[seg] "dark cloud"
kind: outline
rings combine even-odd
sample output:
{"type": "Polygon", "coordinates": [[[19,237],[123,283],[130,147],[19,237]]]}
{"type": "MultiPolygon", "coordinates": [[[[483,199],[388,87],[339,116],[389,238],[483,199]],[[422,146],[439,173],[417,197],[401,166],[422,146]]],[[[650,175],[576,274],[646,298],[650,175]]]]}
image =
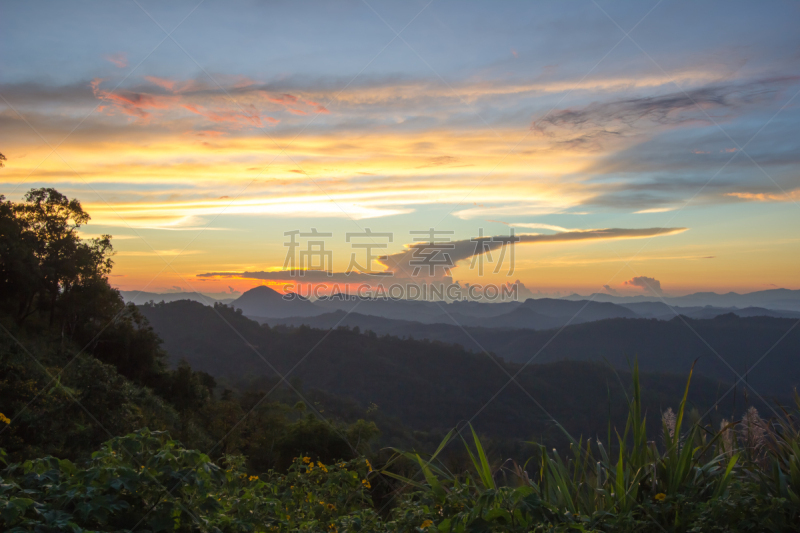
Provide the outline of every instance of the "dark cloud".
{"type": "Polygon", "coordinates": [[[571,130],[593,130],[603,132],[620,132],[631,128],[638,122],[646,122],[664,125],[672,125],[687,122],[710,122],[705,113],[712,114],[720,111],[733,110],[746,106],[772,100],[786,87],[800,80],[799,76],[788,76],[762,79],[739,84],[716,85],[658,96],[625,99],[602,103],[593,103],[581,109],[566,109],[551,114],[533,125],[534,130],[547,133],[553,127],[571,130]]]}
{"type": "MultiPolygon", "coordinates": [[[[437,239],[433,245],[427,242],[414,243],[398,253],[380,257],[379,261],[385,268],[384,276],[357,272],[346,273],[340,272],[328,273],[320,270],[306,271],[295,270],[244,272],[214,272],[199,274],[197,278],[241,278],[280,282],[317,284],[322,283],[360,284],[374,285],[400,279],[413,279],[418,282],[434,280],[443,281],[451,278],[448,268],[455,267],[457,263],[486,253],[497,252],[505,244],[509,242],[510,237],[505,235],[447,242],[441,242],[437,239]],[[439,265],[429,271],[428,264],[439,265]],[[426,262],[425,257],[436,258],[426,262]],[[439,261],[445,264],[446,268],[439,261]]],[[[533,234],[524,234],[515,236],[517,244],[636,238],[642,238],[671,235],[685,231],[688,228],[658,228],[624,229],[619,228],[580,230],[545,235],[533,234]]],[[[506,265],[510,265],[510,253],[505,257],[506,265]]],[[[521,283],[517,281],[521,291],[528,291],[521,283]]],[[[499,262],[499,255],[491,260],[499,262]]]]}
{"type": "Polygon", "coordinates": [[[562,148],[571,150],[598,151],[602,150],[603,146],[602,141],[608,138],[621,136],[620,132],[610,131],[603,129],[574,137],[561,141],[556,141],[555,144],[562,148]]]}
{"type": "MultiPolygon", "coordinates": [[[[448,276],[447,267],[454,267],[458,262],[480,255],[496,251],[509,242],[510,237],[506,235],[448,242],[436,242],[432,245],[426,241],[410,245],[402,252],[380,257],[380,262],[390,271],[399,276],[410,276],[417,272],[417,276],[436,278],[448,276]],[[429,265],[441,260],[441,266],[430,268],[429,265]],[[435,260],[425,260],[426,257],[435,257],[435,260]],[[443,259],[445,253],[448,261],[443,259]]],[[[667,235],[683,232],[687,228],[654,228],[632,229],[610,228],[568,231],[551,234],[523,234],[515,236],[517,245],[539,243],[635,238],[643,238],[667,235]]],[[[506,256],[506,262],[511,260],[506,256]]]]}
{"type": "Polygon", "coordinates": [[[608,292],[613,295],[617,295],[619,294],[618,291],[613,288],[609,285],[604,285],[603,288],[608,292]]]}
{"type": "Polygon", "coordinates": [[[379,276],[355,272],[348,273],[336,272],[329,273],[319,270],[283,270],[279,271],[211,272],[197,275],[198,278],[239,278],[292,283],[309,283],[316,284],[320,283],[367,284],[374,284],[385,280],[388,276],[379,276]]]}
{"type": "Polygon", "coordinates": [[[29,82],[0,85],[0,92],[14,107],[36,106],[40,108],[49,105],[94,105],[98,103],[91,88],[91,79],[86,81],[65,85],[53,85],[37,82],[29,82]]]}
{"type": "Polygon", "coordinates": [[[663,295],[660,281],[654,278],[645,276],[637,276],[623,283],[626,285],[640,288],[648,292],[651,292],[657,295],[663,295]]]}
{"type": "Polygon", "coordinates": [[[708,176],[699,176],[695,179],[665,176],[661,176],[636,182],[602,183],[595,186],[601,192],[584,200],[582,204],[587,205],[638,210],[642,209],[681,205],[691,198],[698,192],[702,192],[702,197],[694,198],[694,202],[703,202],[712,197],[718,201],[735,202],[734,198],[724,199],[723,194],[736,188],[735,183],[727,179],[719,178],[711,181],[708,176]]]}
{"type": "Polygon", "coordinates": [[[526,300],[535,296],[533,292],[523,284],[520,280],[516,280],[514,284],[508,284],[512,286],[516,285],[517,289],[517,299],[522,301],[526,300]]]}
{"type": "MultiPolygon", "coordinates": [[[[775,184],[788,191],[797,187],[797,169],[800,164],[800,138],[798,134],[798,112],[786,110],[754,139],[746,148],[746,152],[721,153],[726,141],[731,142],[715,125],[702,132],[675,130],[665,132],[632,147],[612,154],[588,168],[586,172],[590,177],[583,182],[586,189],[595,193],[581,202],[586,205],[639,210],[657,207],[678,206],[691,199],[693,204],[712,204],[737,202],[742,200],[734,193],[769,194],[781,191],[775,184]],[[692,153],[692,147],[701,146],[705,154],[692,153]],[[762,168],[772,179],[765,177],[762,168]]],[[[725,126],[727,132],[742,143],[753,137],[759,127],[746,123],[725,126]]]]}

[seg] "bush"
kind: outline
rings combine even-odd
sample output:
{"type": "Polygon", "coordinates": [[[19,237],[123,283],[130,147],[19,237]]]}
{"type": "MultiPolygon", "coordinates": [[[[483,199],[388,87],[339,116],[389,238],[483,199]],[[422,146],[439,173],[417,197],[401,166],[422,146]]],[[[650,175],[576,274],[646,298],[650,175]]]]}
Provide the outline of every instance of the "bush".
{"type": "Polygon", "coordinates": [[[0,523],[6,531],[302,531],[325,531],[350,530],[377,520],[368,496],[370,464],[363,459],[326,465],[306,457],[297,457],[285,474],[270,472],[256,476],[247,474],[242,457],[228,456],[220,467],[202,453],[185,449],[165,433],[143,431],[110,440],[82,468],[69,461],[49,457],[9,465],[2,473],[0,488],[0,523]]]}

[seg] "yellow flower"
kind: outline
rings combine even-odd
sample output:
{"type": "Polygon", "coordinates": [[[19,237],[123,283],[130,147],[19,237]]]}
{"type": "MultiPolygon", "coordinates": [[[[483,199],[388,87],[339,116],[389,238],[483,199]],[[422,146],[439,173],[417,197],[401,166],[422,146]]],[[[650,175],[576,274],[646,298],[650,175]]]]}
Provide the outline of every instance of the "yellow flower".
{"type": "Polygon", "coordinates": [[[365,459],[366,463],[366,465],[369,471],[371,471],[373,470],[371,465],[368,459],[365,459]]]}
{"type": "Polygon", "coordinates": [[[665,500],[666,498],[666,494],[662,493],[659,493],[655,495],[654,499],[657,501],[661,502],[665,500]]]}
{"type": "Polygon", "coordinates": [[[335,509],[335,505],[330,503],[326,505],[326,508],[330,511],[336,510],[335,509]]]}
{"type": "Polygon", "coordinates": [[[425,529],[433,525],[433,521],[431,520],[426,520],[421,524],[420,528],[423,529],[425,529]]]}
{"type": "Polygon", "coordinates": [[[250,481],[258,480],[260,478],[257,476],[250,476],[249,478],[249,482],[250,481]]]}
{"type": "Polygon", "coordinates": [[[7,416],[2,413],[0,413],[0,421],[8,425],[9,423],[10,425],[11,421],[7,416]]]}
{"type": "Polygon", "coordinates": [[[367,489],[371,488],[371,485],[368,480],[364,479],[363,481],[362,479],[362,485],[364,485],[367,489]]]}
{"type": "Polygon", "coordinates": [[[307,464],[310,463],[310,458],[308,457],[303,457],[303,462],[307,464]]]}

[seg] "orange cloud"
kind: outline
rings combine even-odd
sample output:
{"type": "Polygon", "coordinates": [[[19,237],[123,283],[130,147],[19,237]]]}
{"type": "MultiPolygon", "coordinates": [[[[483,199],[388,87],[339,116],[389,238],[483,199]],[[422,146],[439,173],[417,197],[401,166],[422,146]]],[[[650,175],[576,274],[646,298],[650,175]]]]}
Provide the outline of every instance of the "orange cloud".
{"type": "Polygon", "coordinates": [[[329,114],[329,110],[327,109],[322,105],[318,103],[311,100],[305,100],[305,103],[310,106],[314,107],[316,112],[318,113],[329,114]]]}
{"type": "Polygon", "coordinates": [[[276,103],[283,105],[295,104],[298,100],[298,97],[287,93],[285,93],[278,96],[271,96],[267,95],[267,100],[271,102],[276,103]]]}
{"type": "Polygon", "coordinates": [[[108,55],[104,55],[103,58],[112,63],[119,68],[124,68],[128,66],[128,62],[126,53],[122,52],[108,55]]]}
{"type": "Polygon", "coordinates": [[[154,84],[166,89],[170,91],[174,90],[178,82],[174,80],[164,79],[166,78],[160,78],[153,76],[144,76],[144,78],[154,84]]]}
{"type": "Polygon", "coordinates": [[[149,118],[150,114],[145,109],[168,109],[176,104],[179,101],[177,97],[125,91],[121,91],[116,93],[102,90],[100,86],[103,80],[98,78],[92,81],[90,85],[95,96],[109,103],[111,107],[127,115],[143,119],[149,118]]]}
{"type": "Polygon", "coordinates": [[[800,189],[795,189],[786,192],[768,193],[760,193],[738,192],[728,193],[727,196],[735,197],[744,200],[765,202],[782,201],[794,201],[800,198],[800,189]]]}
{"type": "Polygon", "coordinates": [[[213,122],[239,124],[239,125],[248,123],[260,127],[263,125],[263,121],[271,123],[276,123],[280,121],[272,117],[266,116],[262,118],[256,109],[254,105],[248,105],[249,112],[245,111],[230,111],[226,110],[216,111],[206,110],[201,106],[193,104],[182,104],[183,108],[196,114],[200,115],[213,122]]]}
{"type": "Polygon", "coordinates": [[[329,114],[329,110],[322,105],[309,99],[304,99],[288,93],[284,93],[276,96],[268,94],[262,91],[268,101],[285,106],[290,113],[301,115],[307,115],[307,112],[294,108],[288,106],[292,105],[303,104],[313,107],[317,113],[329,114]]]}
{"type": "Polygon", "coordinates": [[[204,137],[218,137],[226,134],[226,132],[219,131],[215,130],[201,130],[197,131],[190,131],[185,133],[190,134],[197,136],[204,137]]]}
{"type": "MultiPolygon", "coordinates": [[[[104,79],[98,78],[89,83],[96,97],[110,104],[110,106],[100,106],[104,109],[109,107],[124,114],[145,120],[149,119],[151,114],[148,110],[156,109],[161,110],[175,110],[181,108],[201,116],[213,122],[239,125],[250,124],[261,128],[264,123],[279,123],[278,119],[267,116],[261,116],[257,108],[251,104],[246,105],[238,111],[234,110],[212,110],[198,104],[184,102],[184,96],[178,95],[158,95],[141,92],[124,91],[112,92],[103,90],[100,86],[104,79]]],[[[177,85],[177,81],[153,77],[146,77],[150,82],[169,90],[174,90],[177,85]]],[[[203,130],[207,136],[219,136],[222,132],[208,133],[214,130],[203,130]]]]}

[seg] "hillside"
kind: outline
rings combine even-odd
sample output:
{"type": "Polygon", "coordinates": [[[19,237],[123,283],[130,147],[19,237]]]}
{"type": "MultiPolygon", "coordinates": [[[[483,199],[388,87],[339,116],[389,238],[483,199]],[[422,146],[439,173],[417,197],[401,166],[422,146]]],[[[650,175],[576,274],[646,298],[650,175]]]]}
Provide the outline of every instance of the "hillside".
{"type": "MultiPolygon", "coordinates": [[[[742,376],[752,365],[757,364],[747,375],[747,381],[763,394],[790,395],[800,384],[800,328],[796,328],[797,320],[759,316],[742,318],[732,314],[720,315],[710,319],[673,318],[669,320],[645,319],[613,319],[570,325],[563,328],[538,331],[520,328],[461,327],[452,323],[431,325],[337,312],[310,318],[293,318],[269,321],[273,324],[330,328],[339,325],[369,329],[381,335],[387,334],[404,338],[426,339],[459,344],[473,352],[490,351],[511,362],[524,363],[532,359],[534,363],[565,361],[581,361],[608,362],[619,369],[627,369],[631,358],[637,357],[643,371],[681,373],[697,359],[696,372],[712,378],[732,383],[738,379],[735,372],[742,376]]],[[[551,326],[560,328],[563,323],[551,326]]]]}
{"type": "MultiPolygon", "coordinates": [[[[617,373],[601,363],[579,362],[560,362],[524,368],[481,353],[470,353],[459,346],[367,334],[346,329],[320,330],[306,327],[296,328],[271,327],[259,324],[224,306],[212,308],[186,301],[167,304],[145,305],[140,308],[164,342],[164,347],[174,362],[184,357],[195,368],[232,381],[244,381],[291,371],[291,379],[298,378],[305,389],[318,389],[334,394],[351,397],[364,406],[374,402],[383,411],[416,429],[431,431],[446,429],[468,420],[477,413],[474,424],[482,431],[492,435],[520,438],[545,435],[558,440],[560,434],[553,422],[537,402],[570,432],[587,435],[607,431],[610,392],[613,419],[618,424],[625,409],[624,394],[618,383],[628,383],[626,372],[617,373]],[[519,372],[516,383],[508,384],[509,376],[519,372]]],[[[680,397],[691,362],[676,375],[646,374],[643,379],[648,409],[658,413],[680,397]]],[[[724,384],[715,379],[698,378],[689,398],[700,408],[712,405],[724,384]]],[[[733,396],[729,396],[720,408],[723,413],[733,409],[733,396]]]]}
{"type": "Polygon", "coordinates": [[[312,316],[320,314],[324,311],[303,297],[292,294],[285,296],[266,286],[259,286],[245,292],[245,293],[231,303],[234,307],[241,310],[248,316],[272,317],[293,316],[312,316]]]}
{"type": "MultiPolygon", "coordinates": [[[[631,358],[637,357],[643,370],[654,372],[679,372],[697,360],[697,373],[729,382],[736,381],[736,372],[742,377],[752,365],[756,365],[747,375],[747,381],[762,394],[791,395],[794,389],[800,387],[800,330],[795,319],[760,317],[743,318],[730,314],[707,319],[674,318],[668,321],[640,319],[614,319],[569,326],[556,336],[554,331],[533,331],[527,330],[501,331],[473,328],[469,331],[475,348],[477,343],[511,361],[524,362],[533,358],[540,363],[569,360],[580,361],[606,361],[619,368],[625,367],[631,358]]],[[[458,341],[467,335],[450,330],[449,335],[458,341]]]]}

